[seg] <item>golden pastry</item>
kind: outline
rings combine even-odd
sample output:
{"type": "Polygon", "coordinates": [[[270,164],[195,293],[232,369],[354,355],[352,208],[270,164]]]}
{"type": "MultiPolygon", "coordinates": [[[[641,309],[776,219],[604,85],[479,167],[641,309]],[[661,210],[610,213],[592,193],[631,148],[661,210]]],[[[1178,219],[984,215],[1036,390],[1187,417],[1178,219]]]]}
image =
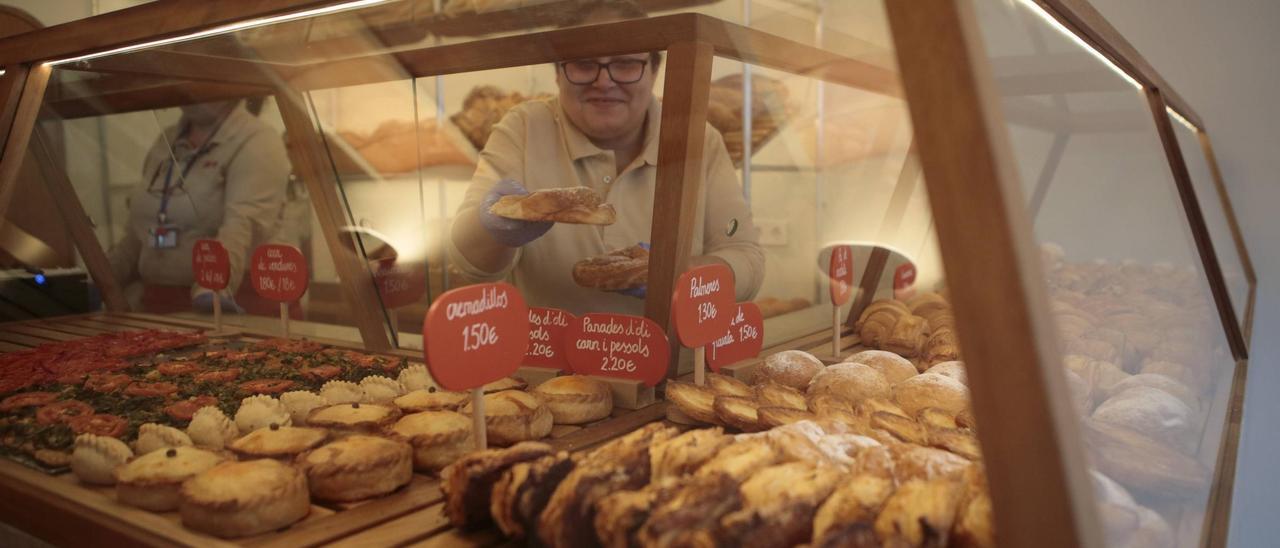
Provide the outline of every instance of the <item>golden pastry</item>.
{"type": "Polygon", "coordinates": [[[335,434],[362,433],[378,433],[398,419],[401,414],[397,408],[385,405],[371,404],[357,403],[333,405],[313,410],[308,417],[307,422],[309,426],[332,429],[335,434]]]}
{"type": "Polygon", "coordinates": [[[522,442],[505,449],[492,449],[470,453],[443,469],[441,473],[441,488],[445,497],[445,513],[453,526],[465,529],[474,529],[488,524],[491,520],[490,501],[495,484],[510,467],[518,463],[536,460],[555,453],[548,444],[536,442],[522,442]]]}
{"type": "Polygon", "coordinates": [[[122,503],[157,512],[169,511],[178,507],[180,490],[184,481],[211,468],[227,458],[221,455],[192,447],[173,447],[141,456],[116,469],[116,484],[117,500],[122,503]]]}
{"type": "Polygon", "coordinates": [[[608,384],[598,379],[582,375],[569,375],[553,378],[543,383],[532,391],[549,409],[556,424],[583,424],[606,418],[613,410],[613,393],[608,384]]]}
{"type": "Polygon", "coordinates": [[[474,448],[473,429],[472,421],[467,417],[454,411],[426,411],[403,416],[389,430],[411,444],[413,448],[413,460],[415,469],[428,472],[437,472],[474,448]]]}
{"type": "Polygon", "coordinates": [[[189,436],[182,431],[172,427],[153,423],[147,423],[139,426],[137,438],[135,442],[135,451],[137,455],[144,455],[159,450],[167,449],[171,447],[192,446],[193,442],[189,436]]]}
{"type": "Polygon", "coordinates": [[[807,412],[808,406],[805,395],[797,389],[770,381],[755,385],[755,399],[760,407],[784,407],[807,412]]]}
{"type": "Polygon", "coordinates": [[[89,434],[80,434],[75,439],[69,467],[79,480],[86,483],[101,485],[112,485],[116,484],[115,469],[133,457],[133,453],[123,441],[112,437],[89,434]]]}
{"type": "Polygon", "coordinates": [[[828,367],[813,378],[807,390],[809,396],[825,393],[847,398],[855,402],[868,398],[888,398],[890,394],[890,384],[882,373],[868,365],[853,363],[843,363],[828,367]]]}
{"type": "Polygon", "coordinates": [[[939,375],[922,374],[902,382],[893,387],[893,399],[909,416],[913,416],[925,407],[934,407],[952,413],[958,413],[969,407],[969,391],[964,385],[952,378],[939,375]]]}
{"type": "Polygon", "coordinates": [[[708,424],[719,424],[719,420],[713,407],[716,394],[707,387],[697,386],[691,383],[685,383],[673,380],[666,383],[665,394],[668,401],[691,419],[708,424]]]}
{"type": "MultiPolygon", "coordinates": [[[[484,412],[488,441],[492,444],[502,446],[512,445],[519,442],[539,439],[549,435],[553,425],[552,413],[538,398],[528,393],[514,390],[508,390],[484,395],[484,412]]],[[[469,401],[460,408],[459,412],[465,415],[471,415],[471,402],[469,401]]]]}
{"type": "Polygon", "coordinates": [[[867,365],[881,373],[888,382],[892,385],[916,375],[917,371],[915,366],[908,360],[892,352],[877,350],[866,350],[849,356],[842,361],[846,363],[859,363],[867,365]]]}
{"type": "Polygon", "coordinates": [[[612,225],[616,220],[616,213],[612,205],[605,203],[603,197],[590,187],[575,187],[538,190],[524,195],[512,195],[504,196],[489,208],[490,213],[502,217],[526,221],[600,225],[612,225]]]}
{"type": "Polygon", "coordinates": [[[720,422],[744,432],[754,432],[760,430],[757,411],[757,402],[752,399],[733,396],[717,396],[713,402],[713,408],[720,422]]]}
{"type": "Polygon", "coordinates": [[[355,501],[387,494],[408,483],[412,479],[413,459],[411,447],[407,443],[378,436],[351,435],[302,454],[297,459],[297,464],[307,476],[307,483],[313,497],[329,501],[355,501]]]}
{"type": "Polygon", "coordinates": [[[413,413],[425,411],[456,410],[468,401],[470,395],[464,392],[459,392],[439,390],[434,387],[424,388],[411,391],[394,399],[393,403],[405,413],[413,413]]]}
{"type": "Polygon", "coordinates": [[[767,382],[773,382],[800,390],[806,389],[811,379],[825,368],[824,364],[810,353],[799,350],[789,350],[769,355],[753,372],[752,384],[759,384],[767,382]]]}
{"type": "Polygon", "coordinates": [[[304,518],[311,510],[306,476],[296,468],[272,459],[260,459],[250,461],[221,463],[191,478],[182,485],[180,511],[183,525],[194,530],[224,538],[242,537],[278,530],[304,518]]]}
{"type": "Polygon", "coordinates": [[[229,446],[230,450],[243,458],[274,458],[292,462],[294,457],[323,443],[328,437],[328,432],[319,428],[284,426],[273,424],[266,428],[262,428],[232,442],[229,446]]]}

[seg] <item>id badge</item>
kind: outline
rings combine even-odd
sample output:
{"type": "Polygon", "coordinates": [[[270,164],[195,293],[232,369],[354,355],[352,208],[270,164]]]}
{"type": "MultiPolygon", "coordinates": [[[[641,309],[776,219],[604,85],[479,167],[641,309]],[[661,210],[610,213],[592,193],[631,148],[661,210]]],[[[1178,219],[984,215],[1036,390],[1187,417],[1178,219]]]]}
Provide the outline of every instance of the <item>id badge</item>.
{"type": "Polygon", "coordinates": [[[170,249],[178,247],[178,240],[179,230],[176,225],[166,224],[158,225],[150,229],[149,233],[152,247],[156,249],[170,249]]]}

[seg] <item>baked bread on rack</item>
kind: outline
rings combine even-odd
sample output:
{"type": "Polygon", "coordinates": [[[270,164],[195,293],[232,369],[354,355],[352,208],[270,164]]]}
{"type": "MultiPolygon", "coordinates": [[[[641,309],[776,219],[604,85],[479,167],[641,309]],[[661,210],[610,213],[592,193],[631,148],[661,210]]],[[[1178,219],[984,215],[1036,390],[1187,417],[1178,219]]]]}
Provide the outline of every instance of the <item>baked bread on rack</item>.
{"type": "Polygon", "coordinates": [[[194,530],[224,538],[243,537],[280,529],[306,517],[310,510],[310,501],[306,476],[299,469],[272,459],[261,459],[249,461],[224,462],[193,477],[182,485],[180,511],[183,525],[194,530]]]}
{"type": "Polygon", "coordinates": [[[601,380],[583,375],[570,375],[553,378],[541,384],[532,391],[550,410],[556,424],[584,424],[607,417],[613,409],[613,393],[608,384],[601,380]]]}
{"type": "Polygon", "coordinates": [[[443,468],[471,450],[474,445],[472,422],[468,417],[454,411],[425,411],[404,416],[388,429],[390,433],[412,444],[414,468],[420,471],[435,472],[443,468]]]}
{"type": "Polygon", "coordinates": [[[296,462],[306,475],[312,497],[323,500],[344,502],[360,500],[387,494],[408,483],[412,477],[413,464],[412,451],[408,443],[377,436],[351,435],[310,451],[298,457],[296,462]]]}
{"type": "Polygon", "coordinates": [[[117,469],[116,498],[122,503],[157,512],[169,511],[178,507],[180,490],[184,481],[213,467],[227,458],[223,455],[188,446],[174,447],[149,453],[133,460],[117,469]]]}
{"type": "Polygon", "coordinates": [[[490,213],[505,218],[527,221],[542,222],[556,222],[573,224],[610,225],[616,222],[616,212],[612,205],[605,203],[603,197],[590,187],[573,187],[538,190],[524,195],[508,195],[501,198],[489,208],[490,213]]]}
{"type": "Polygon", "coordinates": [[[649,251],[641,245],[636,245],[578,261],[572,269],[573,280],[580,286],[605,291],[616,291],[636,288],[647,284],[649,257],[649,251]]]}

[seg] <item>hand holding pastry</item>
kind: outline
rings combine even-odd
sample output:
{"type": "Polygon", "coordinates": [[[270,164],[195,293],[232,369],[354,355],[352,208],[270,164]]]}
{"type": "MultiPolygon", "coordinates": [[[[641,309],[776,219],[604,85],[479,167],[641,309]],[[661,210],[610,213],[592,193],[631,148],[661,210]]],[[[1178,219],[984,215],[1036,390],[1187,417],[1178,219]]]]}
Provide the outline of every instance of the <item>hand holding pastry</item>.
{"type": "Polygon", "coordinates": [[[530,193],[517,181],[505,179],[495,183],[483,200],[478,211],[481,224],[499,244],[509,247],[520,247],[542,236],[554,225],[552,221],[528,221],[497,215],[491,209],[503,198],[509,196],[524,196],[530,193]]]}

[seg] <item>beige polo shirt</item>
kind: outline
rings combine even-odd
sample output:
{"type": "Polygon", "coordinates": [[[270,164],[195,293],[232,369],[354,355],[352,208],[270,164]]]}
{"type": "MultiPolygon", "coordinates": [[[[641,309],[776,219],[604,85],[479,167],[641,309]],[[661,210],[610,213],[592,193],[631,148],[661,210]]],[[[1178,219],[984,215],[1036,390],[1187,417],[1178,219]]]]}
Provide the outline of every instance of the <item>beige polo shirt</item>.
{"type": "MultiPolygon", "coordinates": [[[[645,304],[642,299],[580,287],[571,279],[572,266],[582,259],[650,240],[656,178],[661,106],[655,98],[647,114],[644,152],[630,165],[618,174],[613,151],[599,149],[569,121],[555,98],[527,102],[512,109],[496,126],[479,158],[478,166],[459,211],[477,207],[495,182],[507,178],[521,182],[529,191],[582,185],[595,189],[617,209],[617,223],[606,227],[557,223],[545,235],[519,249],[511,265],[499,272],[484,272],[468,262],[449,239],[449,259],[472,281],[494,281],[508,276],[531,306],[558,307],[579,315],[586,312],[614,312],[641,315],[645,304]]],[[[735,171],[719,133],[708,124],[705,139],[702,170],[705,176],[695,227],[693,255],[713,255],[726,261],[734,271],[738,301],[753,299],[763,280],[764,256],[758,242],[758,233],[735,171]],[[727,232],[732,219],[737,221],[737,229],[731,236],[727,232]]]]}
{"type": "MultiPolygon", "coordinates": [[[[233,293],[239,286],[248,256],[257,245],[278,239],[289,180],[290,166],[281,136],[241,106],[233,109],[209,141],[206,152],[196,159],[185,177],[180,176],[183,169],[198,150],[178,135],[185,121],[166,129],[149,150],[143,166],[143,185],[128,197],[128,219],[124,235],[111,250],[110,259],[114,274],[123,285],[136,280],[148,284],[194,286],[191,259],[194,242],[202,238],[217,238],[228,251],[231,271],[230,289],[233,293]],[[177,162],[170,177],[171,195],[166,211],[168,221],[180,228],[176,248],[158,249],[151,245],[149,231],[156,226],[166,172],[176,158],[177,162]]],[[[279,242],[298,246],[298,241],[287,239],[279,242]]]]}

